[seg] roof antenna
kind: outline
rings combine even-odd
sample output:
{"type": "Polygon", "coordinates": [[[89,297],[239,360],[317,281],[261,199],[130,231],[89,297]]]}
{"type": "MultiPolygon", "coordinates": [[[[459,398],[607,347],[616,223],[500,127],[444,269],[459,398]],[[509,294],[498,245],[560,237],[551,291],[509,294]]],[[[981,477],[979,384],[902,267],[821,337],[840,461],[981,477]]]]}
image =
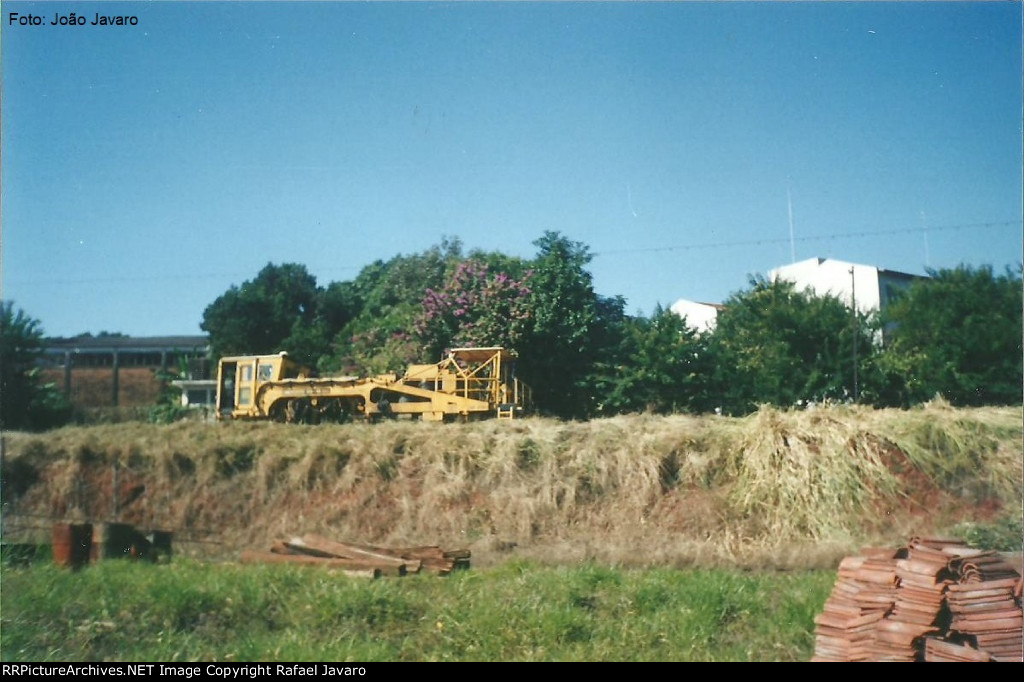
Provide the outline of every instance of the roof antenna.
{"type": "Polygon", "coordinates": [[[788,216],[789,220],[790,243],[791,249],[791,262],[796,263],[795,254],[793,218],[793,213],[791,193],[791,189],[790,185],[787,185],[788,216]]]}

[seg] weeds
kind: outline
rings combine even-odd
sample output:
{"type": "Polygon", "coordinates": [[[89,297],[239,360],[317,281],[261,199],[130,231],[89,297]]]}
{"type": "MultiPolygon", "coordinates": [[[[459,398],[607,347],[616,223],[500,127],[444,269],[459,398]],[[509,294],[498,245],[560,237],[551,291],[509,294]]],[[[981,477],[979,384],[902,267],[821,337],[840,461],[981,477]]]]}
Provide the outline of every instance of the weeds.
{"type": "Polygon", "coordinates": [[[1024,525],[1020,516],[1013,517],[1008,516],[989,522],[964,522],[957,525],[954,530],[956,535],[963,538],[971,547],[1009,552],[1021,552],[1024,548],[1024,525]]]}

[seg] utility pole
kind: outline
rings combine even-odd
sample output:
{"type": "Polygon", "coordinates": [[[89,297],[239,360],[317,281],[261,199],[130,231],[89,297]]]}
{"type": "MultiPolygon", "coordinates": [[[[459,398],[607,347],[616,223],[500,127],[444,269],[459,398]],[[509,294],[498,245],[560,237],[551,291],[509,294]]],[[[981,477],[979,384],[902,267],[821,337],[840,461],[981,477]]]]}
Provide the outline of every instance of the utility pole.
{"type": "Polygon", "coordinates": [[[856,302],[855,279],[854,268],[852,265],[849,270],[851,277],[851,299],[852,319],[853,341],[852,345],[853,365],[853,398],[855,403],[858,402],[858,364],[857,360],[858,342],[858,324],[856,302]]]}

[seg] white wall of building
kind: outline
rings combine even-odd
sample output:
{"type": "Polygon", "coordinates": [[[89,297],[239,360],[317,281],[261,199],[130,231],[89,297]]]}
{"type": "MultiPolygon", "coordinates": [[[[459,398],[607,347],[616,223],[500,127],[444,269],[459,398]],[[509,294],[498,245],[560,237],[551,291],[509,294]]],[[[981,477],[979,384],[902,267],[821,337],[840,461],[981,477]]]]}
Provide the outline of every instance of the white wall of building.
{"type": "Polygon", "coordinates": [[[670,306],[670,310],[686,320],[688,326],[698,332],[703,333],[713,331],[716,325],[718,309],[714,305],[692,301],[685,299],[680,299],[670,306]]]}
{"type": "Polygon", "coordinates": [[[855,300],[857,310],[865,314],[880,309],[880,297],[879,271],[876,267],[829,259],[812,258],[770,270],[768,276],[770,281],[775,281],[780,279],[794,282],[800,291],[809,288],[818,295],[833,295],[849,306],[855,300]]]}

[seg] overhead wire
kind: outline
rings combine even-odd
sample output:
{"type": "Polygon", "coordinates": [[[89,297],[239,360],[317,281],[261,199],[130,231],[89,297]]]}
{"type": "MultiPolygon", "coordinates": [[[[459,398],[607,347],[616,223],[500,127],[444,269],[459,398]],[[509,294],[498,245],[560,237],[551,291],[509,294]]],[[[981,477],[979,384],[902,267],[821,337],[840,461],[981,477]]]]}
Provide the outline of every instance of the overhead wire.
{"type": "MultiPolygon", "coordinates": [[[[808,235],[797,237],[762,238],[747,240],[724,241],[599,250],[590,252],[591,256],[695,250],[803,242],[891,235],[972,229],[988,229],[1023,224],[1022,220],[1012,220],[922,227],[876,230],[863,230],[845,233],[808,235]]],[[[162,280],[175,281],[180,280],[180,275],[134,276],[70,279],[20,280],[12,282],[21,285],[64,285],[156,281],[162,280]]],[[[250,277],[252,273],[189,273],[189,279],[233,279],[250,277]]],[[[355,271],[361,269],[356,266],[334,266],[323,272],[355,271]]]]}
{"type": "Polygon", "coordinates": [[[762,238],[751,240],[727,241],[629,248],[605,250],[590,252],[594,256],[633,253],[723,248],[796,242],[825,241],[836,239],[903,234],[969,229],[1003,227],[1022,224],[1024,221],[1005,221],[962,224],[882,230],[870,230],[833,234],[823,234],[794,237],[762,238]]]}

